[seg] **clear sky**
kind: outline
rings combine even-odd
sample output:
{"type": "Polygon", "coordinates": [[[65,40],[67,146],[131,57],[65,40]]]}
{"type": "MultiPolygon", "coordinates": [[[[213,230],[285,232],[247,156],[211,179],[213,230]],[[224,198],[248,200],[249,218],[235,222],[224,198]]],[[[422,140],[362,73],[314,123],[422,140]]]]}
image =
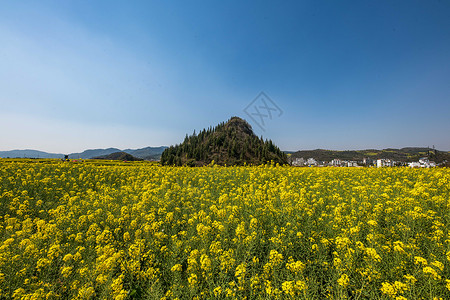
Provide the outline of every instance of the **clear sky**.
{"type": "Polygon", "coordinates": [[[33,149],[51,152],[76,152],[91,148],[136,148],[180,143],[186,134],[227,120],[232,116],[239,116],[248,120],[257,134],[273,140],[283,150],[300,150],[321,148],[338,150],[436,145],[439,150],[450,150],[450,1],[251,1],[56,1],[0,1],[0,150],[33,149]],[[262,90],[283,112],[266,119],[262,129],[243,111],[262,90]]]}

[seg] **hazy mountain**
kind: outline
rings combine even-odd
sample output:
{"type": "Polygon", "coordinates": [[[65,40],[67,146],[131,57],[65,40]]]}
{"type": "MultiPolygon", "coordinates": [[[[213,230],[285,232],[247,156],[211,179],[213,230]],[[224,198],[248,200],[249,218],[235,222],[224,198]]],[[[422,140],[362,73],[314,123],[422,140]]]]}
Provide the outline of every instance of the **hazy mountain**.
{"type": "Polygon", "coordinates": [[[147,147],[139,149],[127,149],[122,151],[125,152],[134,156],[135,157],[147,160],[159,160],[163,151],[168,147],[164,146],[160,146],[162,147],[147,147]]]}
{"type": "Polygon", "coordinates": [[[88,159],[100,156],[108,155],[116,152],[120,152],[122,150],[115,148],[108,148],[106,149],[92,149],[86,150],[80,153],[73,153],[69,154],[69,158],[72,159],[88,159]]]}
{"type": "Polygon", "coordinates": [[[50,153],[45,152],[36,150],[27,149],[25,150],[16,150],[4,151],[0,151],[0,157],[5,158],[9,157],[10,158],[61,158],[59,159],[64,158],[64,154],[60,154],[50,153]]]}
{"type": "MultiPolygon", "coordinates": [[[[28,149],[26,150],[22,150],[0,151],[0,157],[7,158],[5,157],[14,158],[56,158],[60,159],[64,158],[64,154],[59,154],[51,153],[35,150],[28,149]]],[[[147,160],[160,160],[162,152],[168,147],[162,146],[160,147],[147,147],[139,149],[127,149],[123,151],[134,156],[135,157],[147,160]]],[[[109,148],[105,149],[92,149],[86,150],[80,153],[73,153],[69,154],[69,159],[90,159],[95,157],[108,155],[117,152],[122,152],[122,150],[115,148],[109,148]]]]}

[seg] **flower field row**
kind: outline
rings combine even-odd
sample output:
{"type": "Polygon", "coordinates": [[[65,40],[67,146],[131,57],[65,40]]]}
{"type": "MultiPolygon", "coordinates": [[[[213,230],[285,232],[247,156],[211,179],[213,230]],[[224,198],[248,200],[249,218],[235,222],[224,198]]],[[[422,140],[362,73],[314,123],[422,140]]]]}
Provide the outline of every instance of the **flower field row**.
{"type": "Polygon", "coordinates": [[[450,212],[449,195],[450,171],[446,169],[366,168],[299,168],[274,166],[244,167],[162,167],[157,165],[141,163],[99,165],[90,163],[10,161],[0,160],[0,299],[261,299],[417,299],[450,298],[450,212]]]}

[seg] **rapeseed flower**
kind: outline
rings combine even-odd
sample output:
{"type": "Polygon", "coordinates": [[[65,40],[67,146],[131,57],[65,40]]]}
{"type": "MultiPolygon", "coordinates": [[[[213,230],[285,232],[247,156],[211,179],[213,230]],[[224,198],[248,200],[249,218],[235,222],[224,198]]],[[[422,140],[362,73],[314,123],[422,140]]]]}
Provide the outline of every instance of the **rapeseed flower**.
{"type": "Polygon", "coordinates": [[[317,291],[324,291],[323,297],[338,298],[348,295],[362,297],[361,282],[365,293],[375,298],[386,298],[402,300],[406,297],[429,298],[431,289],[436,298],[446,298],[450,285],[446,271],[450,266],[450,239],[446,236],[450,228],[447,224],[449,170],[443,169],[305,168],[275,166],[190,168],[186,167],[161,167],[151,163],[86,162],[68,163],[52,161],[37,163],[31,161],[7,162],[0,159],[0,198],[3,206],[0,215],[0,298],[58,298],[83,299],[96,298],[123,299],[151,295],[166,299],[244,298],[317,298],[317,291]]]}

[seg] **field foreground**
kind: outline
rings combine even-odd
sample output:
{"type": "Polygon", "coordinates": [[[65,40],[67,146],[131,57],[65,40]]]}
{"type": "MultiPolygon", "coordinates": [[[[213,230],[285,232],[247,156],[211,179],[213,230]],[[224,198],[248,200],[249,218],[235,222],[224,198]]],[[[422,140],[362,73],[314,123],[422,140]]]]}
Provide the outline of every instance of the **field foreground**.
{"type": "Polygon", "coordinates": [[[450,299],[450,250],[449,169],[365,168],[300,168],[267,166],[253,167],[163,167],[146,163],[114,164],[77,163],[54,161],[0,160],[0,299],[203,299],[324,299],[419,299],[450,299]]]}

